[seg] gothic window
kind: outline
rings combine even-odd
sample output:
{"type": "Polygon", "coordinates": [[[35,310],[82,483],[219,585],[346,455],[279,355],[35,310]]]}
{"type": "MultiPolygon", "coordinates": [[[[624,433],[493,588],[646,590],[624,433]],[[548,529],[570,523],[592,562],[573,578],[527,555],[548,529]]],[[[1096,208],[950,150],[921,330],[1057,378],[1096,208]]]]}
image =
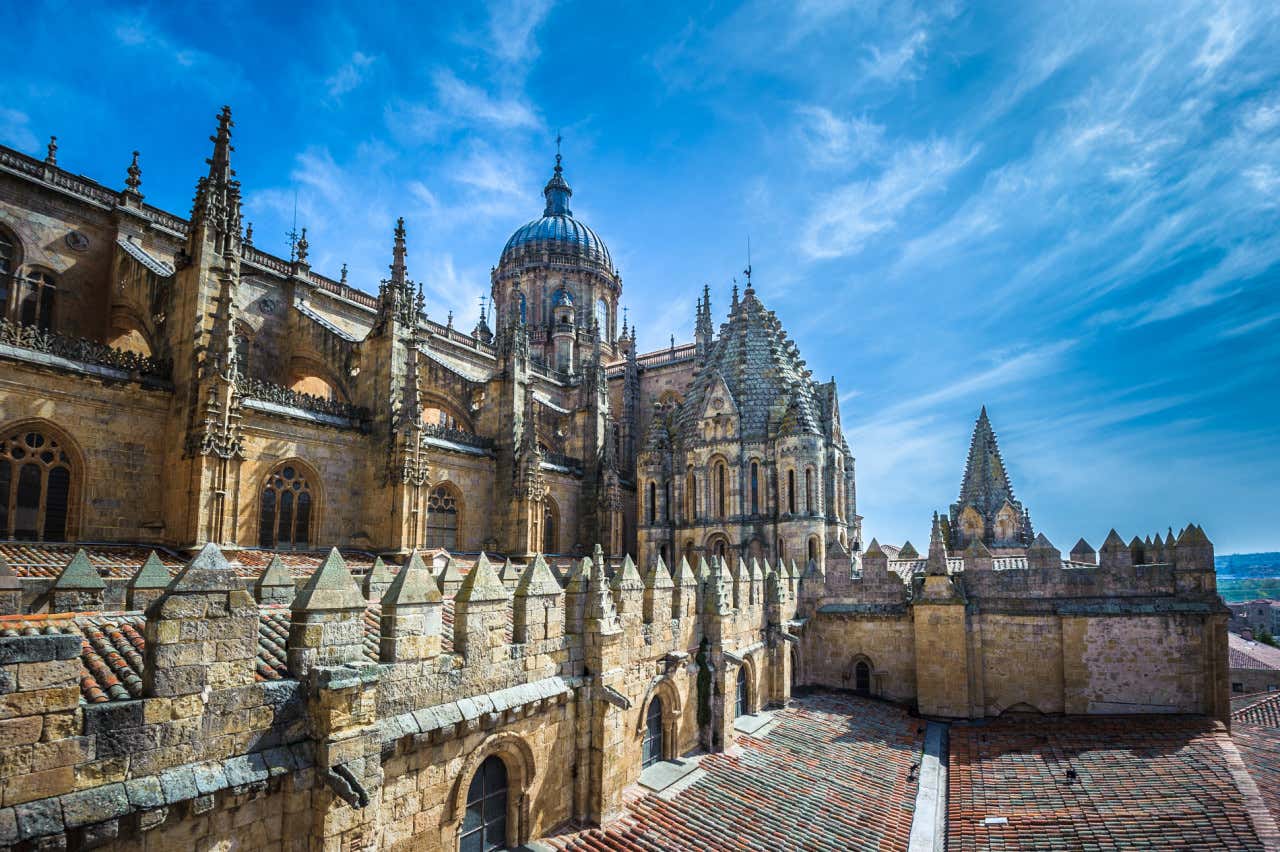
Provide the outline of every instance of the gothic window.
{"type": "Polygon", "coordinates": [[[785,555],[785,543],[783,538],[779,537],[777,540],[777,553],[779,560],[783,559],[785,555]]]}
{"type": "Polygon", "coordinates": [[[433,489],[428,498],[428,514],[426,536],[426,543],[429,548],[442,548],[451,552],[458,547],[458,508],[456,494],[448,484],[440,484],[433,489]]]}
{"type": "Polygon", "coordinates": [[[727,542],[723,539],[717,539],[714,544],[713,548],[715,557],[723,559],[727,554],[727,542]]]}
{"type": "Polygon", "coordinates": [[[259,546],[268,549],[304,549],[310,546],[313,499],[312,487],[299,467],[291,462],[279,467],[268,476],[262,490],[260,500],[260,525],[259,546]]]}
{"type": "Polygon", "coordinates": [[[40,431],[26,430],[9,435],[0,445],[0,534],[10,539],[37,541],[64,541],[67,537],[71,484],[71,463],[67,454],[55,439],[40,431]]]}
{"type": "Polygon", "coordinates": [[[686,482],[686,512],[687,520],[691,522],[697,517],[698,506],[697,495],[697,484],[696,475],[692,472],[688,472],[686,482]]]}
{"type": "Polygon", "coordinates": [[[647,768],[663,759],[663,707],[661,698],[655,694],[650,703],[646,717],[646,727],[642,747],[642,768],[647,768]]]}
{"type": "Polygon", "coordinates": [[[793,515],[796,514],[796,479],[794,469],[789,469],[787,473],[788,477],[788,512],[793,515]]]}
{"type": "Polygon", "coordinates": [[[744,716],[749,714],[749,700],[747,667],[744,665],[740,665],[738,671],[736,689],[736,716],[744,716]]]}
{"type": "Polygon", "coordinates": [[[550,553],[556,553],[560,552],[558,540],[558,513],[556,505],[551,499],[547,498],[544,505],[543,530],[543,552],[550,553]]]}
{"type": "Polygon", "coordinates": [[[518,294],[519,302],[519,311],[521,323],[527,323],[527,302],[524,293],[518,294]]]}
{"type": "Polygon", "coordinates": [[[671,480],[667,480],[664,484],[664,496],[663,513],[664,521],[670,522],[672,511],[671,507],[672,489],[672,485],[671,480]]]}
{"type": "Polygon", "coordinates": [[[808,542],[808,560],[815,563],[818,559],[819,555],[818,539],[815,537],[811,537],[808,542]]]}
{"type": "Polygon", "coordinates": [[[18,321],[24,325],[35,326],[43,330],[49,330],[52,326],[55,293],[56,289],[55,280],[52,274],[43,270],[31,269],[20,285],[17,302],[18,321]]]}
{"type": "Polygon", "coordinates": [[[1005,505],[997,515],[994,526],[995,538],[1001,541],[1007,541],[1013,539],[1015,534],[1016,524],[1014,513],[1008,505],[1005,505]]]}
{"type": "Polygon", "coordinates": [[[750,483],[750,491],[751,511],[752,515],[759,514],[759,465],[754,460],[751,464],[750,483]]]}
{"type": "Polygon", "coordinates": [[[611,340],[608,316],[608,306],[604,299],[599,299],[596,304],[596,320],[598,327],[601,340],[606,341],[611,340]]]}
{"type": "Polygon", "coordinates": [[[716,480],[715,484],[716,492],[716,508],[717,516],[721,519],[727,518],[727,472],[725,463],[722,461],[716,464],[715,472],[716,480]]]}
{"type": "Polygon", "coordinates": [[[459,844],[460,852],[484,852],[507,849],[508,783],[508,775],[505,763],[497,755],[490,755],[479,766],[468,789],[466,807],[459,844]]]}
{"type": "Polygon", "coordinates": [[[813,476],[813,468],[806,468],[805,473],[805,499],[806,513],[812,515],[815,510],[815,499],[813,476]]]}
{"type": "Polygon", "coordinates": [[[648,523],[651,525],[655,523],[656,517],[656,506],[655,504],[657,491],[655,482],[650,481],[648,485],[647,498],[647,511],[648,523]]]}

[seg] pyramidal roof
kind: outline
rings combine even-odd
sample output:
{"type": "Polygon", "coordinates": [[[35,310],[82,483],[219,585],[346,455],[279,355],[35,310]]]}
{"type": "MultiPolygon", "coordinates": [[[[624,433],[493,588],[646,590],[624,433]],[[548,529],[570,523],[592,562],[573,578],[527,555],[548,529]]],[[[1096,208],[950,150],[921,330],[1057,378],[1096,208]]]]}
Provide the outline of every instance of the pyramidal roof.
{"type": "Polygon", "coordinates": [[[991,516],[1007,501],[1014,505],[1014,496],[987,412],[984,405],[974,428],[959,499],[960,505],[973,505],[986,515],[991,516]]]}
{"type": "Polygon", "coordinates": [[[822,410],[816,387],[795,345],[786,334],[775,314],[765,309],[752,288],[748,288],[713,342],[705,365],[696,376],[678,415],[679,431],[687,436],[694,429],[722,380],[731,398],[725,401],[724,411],[735,409],[740,417],[740,432],[743,438],[766,437],[772,426],[790,434],[801,433],[821,434],[822,410]]]}

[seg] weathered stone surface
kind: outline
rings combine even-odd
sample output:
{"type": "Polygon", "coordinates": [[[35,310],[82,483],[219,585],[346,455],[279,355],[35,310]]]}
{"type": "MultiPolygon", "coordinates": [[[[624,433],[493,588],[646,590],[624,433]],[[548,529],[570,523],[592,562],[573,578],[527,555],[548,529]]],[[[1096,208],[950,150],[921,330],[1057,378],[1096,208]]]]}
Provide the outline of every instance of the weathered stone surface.
{"type": "Polygon", "coordinates": [[[129,800],[125,785],[120,782],[87,789],[61,797],[62,811],[66,826],[72,828],[100,822],[124,815],[130,811],[129,800]]]}

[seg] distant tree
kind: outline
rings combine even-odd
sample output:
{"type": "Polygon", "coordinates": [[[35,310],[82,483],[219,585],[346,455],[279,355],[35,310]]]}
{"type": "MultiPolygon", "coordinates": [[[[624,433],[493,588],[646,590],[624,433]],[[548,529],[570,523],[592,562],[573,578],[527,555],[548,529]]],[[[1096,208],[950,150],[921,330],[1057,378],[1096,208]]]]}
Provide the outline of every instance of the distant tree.
{"type": "Polygon", "coordinates": [[[1255,640],[1273,647],[1280,647],[1280,642],[1265,628],[1260,628],[1255,634],[1255,640]]]}

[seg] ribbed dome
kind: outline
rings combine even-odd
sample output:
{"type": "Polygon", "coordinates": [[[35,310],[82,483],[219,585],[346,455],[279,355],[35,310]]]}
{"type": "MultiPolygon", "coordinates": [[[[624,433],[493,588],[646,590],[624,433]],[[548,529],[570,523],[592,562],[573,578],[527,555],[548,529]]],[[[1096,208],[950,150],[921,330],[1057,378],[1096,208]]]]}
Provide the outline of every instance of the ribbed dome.
{"type": "Polygon", "coordinates": [[[500,266],[526,249],[562,252],[578,256],[590,263],[602,266],[611,273],[613,269],[611,256],[603,241],[590,227],[574,218],[568,204],[572,191],[563,177],[560,155],[557,154],[556,166],[552,177],[544,189],[546,204],[543,216],[526,224],[514,232],[506,244],[499,262],[500,266]]]}

